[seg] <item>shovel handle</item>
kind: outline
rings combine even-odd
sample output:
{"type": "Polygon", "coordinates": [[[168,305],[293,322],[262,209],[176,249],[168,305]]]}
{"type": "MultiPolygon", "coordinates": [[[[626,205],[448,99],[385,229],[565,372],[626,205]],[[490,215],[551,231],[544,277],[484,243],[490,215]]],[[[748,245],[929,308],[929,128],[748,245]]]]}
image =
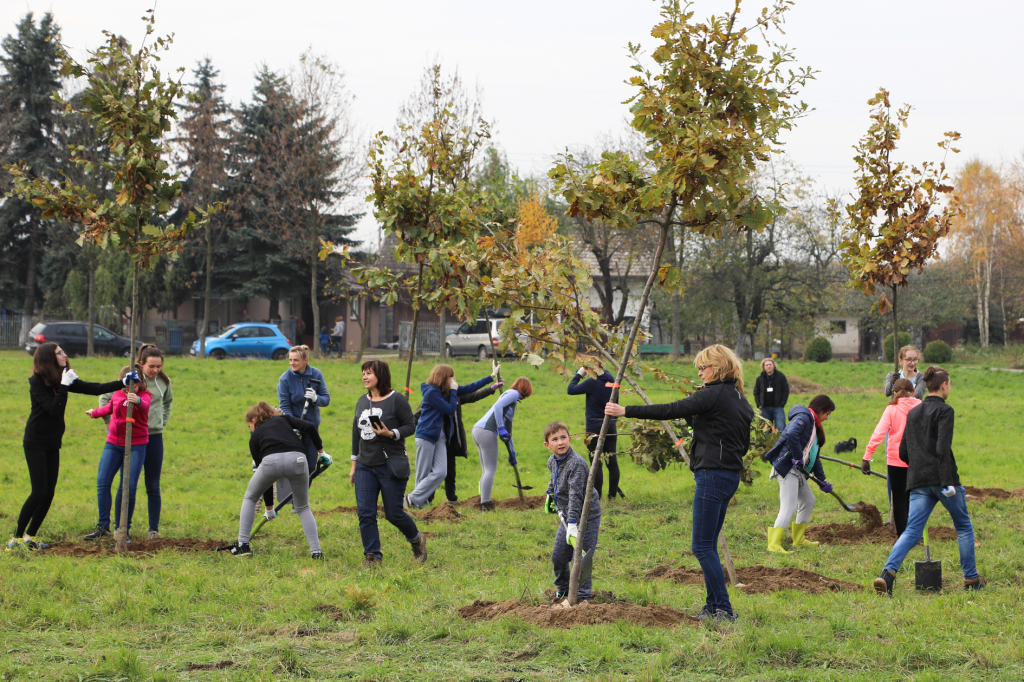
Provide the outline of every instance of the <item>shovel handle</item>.
{"type": "MultiPolygon", "coordinates": [[[[854,469],[862,470],[862,468],[854,463],[835,458],[818,454],[820,458],[829,461],[841,464],[854,469]]],[[[875,476],[887,480],[887,476],[878,472],[872,470],[868,473],[875,476]]]]}

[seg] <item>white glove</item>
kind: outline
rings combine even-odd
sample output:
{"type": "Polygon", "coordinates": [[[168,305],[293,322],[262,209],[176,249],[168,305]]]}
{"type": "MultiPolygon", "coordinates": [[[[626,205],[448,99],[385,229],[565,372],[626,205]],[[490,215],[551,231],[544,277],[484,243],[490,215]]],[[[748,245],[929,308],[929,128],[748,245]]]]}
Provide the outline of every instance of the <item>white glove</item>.
{"type": "Polygon", "coordinates": [[[453,390],[457,390],[459,387],[459,383],[458,385],[457,381],[454,376],[450,379],[450,389],[453,390]]]}
{"type": "Polygon", "coordinates": [[[492,371],[491,376],[496,378],[499,373],[501,368],[500,363],[495,360],[492,360],[492,371]]]}
{"type": "Polygon", "coordinates": [[[304,394],[304,398],[314,404],[317,402],[318,396],[315,390],[311,387],[306,389],[304,394]]]}
{"type": "Polygon", "coordinates": [[[272,508],[266,510],[264,514],[265,518],[269,521],[277,517],[277,512],[272,508]]]}
{"type": "Polygon", "coordinates": [[[949,498],[955,496],[957,491],[955,487],[951,485],[942,489],[941,493],[944,497],[949,498]]]}
{"type": "Polygon", "coordinates": [[[575,547],[578,539],[578,524],[574,523],[569,523],[566,527],[566,541],[570,546],[575,547]]]}
{"type": "Polygon", "coordinates": [[[71,368],[65,368],[62,374],[61,383],[64,386],[69,386],[77,380],[78,376],[76,372],[71,368]]]}
{"type": "Polygon", "coordinates": [[[585,367],[581,367],[577,370],[576,374],[583,376],[585,375],[586,371],[585,367]]]}

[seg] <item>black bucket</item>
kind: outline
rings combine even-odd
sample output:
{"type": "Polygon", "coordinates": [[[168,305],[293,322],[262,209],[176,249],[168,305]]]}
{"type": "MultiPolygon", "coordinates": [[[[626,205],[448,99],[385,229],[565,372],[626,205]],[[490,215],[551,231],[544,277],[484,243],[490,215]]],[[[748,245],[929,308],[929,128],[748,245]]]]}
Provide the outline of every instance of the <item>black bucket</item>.
{"type": "Polygon", "coordinates": [[[915,586],[917,590],[941,591],[942,585],[942,577],[941,560],[926,560],[915,562],[915,586]]]}

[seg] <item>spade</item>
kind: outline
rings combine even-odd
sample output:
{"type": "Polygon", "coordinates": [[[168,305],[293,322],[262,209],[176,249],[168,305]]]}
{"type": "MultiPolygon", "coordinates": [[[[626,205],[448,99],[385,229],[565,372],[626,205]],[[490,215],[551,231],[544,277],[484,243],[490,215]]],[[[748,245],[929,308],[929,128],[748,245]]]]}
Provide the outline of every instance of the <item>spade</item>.
{"type": "Polygon", "coordinates": [[[923,538],[925,554],[925,561],[915,561],[915,586],[917,590],[921,590],[940,591],[942,586],[942,579],[941,560],[931,561],[928,531],[927,526],[923,533],[923,538]]]}

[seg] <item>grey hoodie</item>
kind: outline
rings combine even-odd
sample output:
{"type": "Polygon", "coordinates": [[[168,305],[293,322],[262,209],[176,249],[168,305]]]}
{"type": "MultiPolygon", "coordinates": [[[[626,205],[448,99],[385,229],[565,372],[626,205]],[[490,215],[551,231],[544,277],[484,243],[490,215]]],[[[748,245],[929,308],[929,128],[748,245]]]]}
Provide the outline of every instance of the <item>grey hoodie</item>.
{"type": "MultiPolygon", "coordinates": [[[[560,460],[552,454],[549,458],[548,465],[551,476],[548,493],[554,496],[556,507],[568,523],[577,523],[581,515],[590,468],[585,458],[570,448],[560,460]]],[[[598,493],[594,489],[592,496],[590,512],[588,520],[600,517],[601,509],[598,493]]]]}

